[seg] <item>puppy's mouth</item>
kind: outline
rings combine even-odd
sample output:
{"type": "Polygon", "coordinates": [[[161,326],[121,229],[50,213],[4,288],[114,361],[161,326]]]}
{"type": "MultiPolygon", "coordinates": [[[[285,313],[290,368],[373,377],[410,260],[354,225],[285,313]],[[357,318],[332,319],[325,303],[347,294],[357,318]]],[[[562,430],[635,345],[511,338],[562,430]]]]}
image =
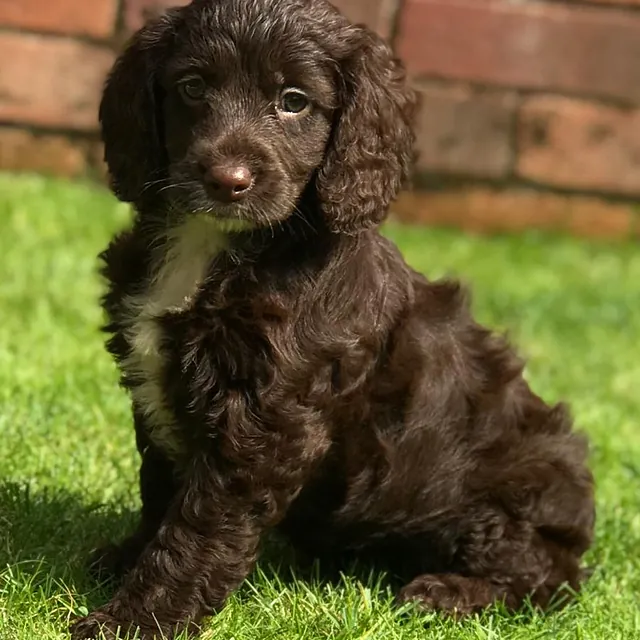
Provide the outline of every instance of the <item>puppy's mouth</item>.
{"type": "Polygon", "coordinates": [[[259,225],[254,221],[237,217],[230,217],[221,215],[215,211],[207,211],[203,213],[195,212],[196,215],[211,217],[220,231],[227,233],[239,233],[248,232],[256,229],[259,225]]]}
{"type": "Polygon", "coordinates": [[[247,202],[232,204],[218,202],[208,197],[206,189],[202,189],[199,195],[196,190],[189,191],[187,197],[179,198],[177,202],[172,203],[172,209],[183,215],[209,218],[221,231],[230,232],[244,232],[252,230],[260,226],[258,217],[253,213],[251,203],[247,202]]]}
{"type": "Polygon", "coordinates": [[[186,171],[184,169],[171,172],[172,188],[165,190],[165,199],[170,209],[180,215],[190,214],[212,216],[221,227],[230,232],[240,232],[273,225],[282,222],[294,213],[298,195],[289,180],[275,172],[262,173],[257,179],[247,181],[239,185],[238,193],[233,192],[234,184],[224,185],[224,190],[191,171],[186,171]]]}

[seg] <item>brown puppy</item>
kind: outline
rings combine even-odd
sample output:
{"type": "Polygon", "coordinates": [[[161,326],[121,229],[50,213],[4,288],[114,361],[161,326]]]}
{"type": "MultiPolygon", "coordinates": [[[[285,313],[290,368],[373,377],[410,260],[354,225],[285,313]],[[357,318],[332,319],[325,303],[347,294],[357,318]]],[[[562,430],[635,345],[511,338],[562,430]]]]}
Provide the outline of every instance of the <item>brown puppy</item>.
{"type": "Polygon", "coordinates": [[[253,568],[260,539],[270,528],[280,528],[298,549],[326,558],[359,557],[380,561],[407,584],[398,595],[444,611],[472,612],[501,600],[514,609],[527,597],[544,607],[561,584],[580,587],[580,559],[592,540],[594,506],[585,440],[573,434],[565,407],[549,407],[529,389],[522,376],[522,363],[505,342],[473,322],[463,292],[455,282],[429,282],[406,265],[396,248],[376,231],[411,168],[414,97],[387,45],[365,28],[351,25],[324,0],[198,0],[141,29],[118,61],[106,85],[100,116],[114,193],[136,206],[134,227],[118,236],[104,254],[109,343],[131,395],[141,465],[142,518],[138,531],[124,543],[100,552],[97,564],[124,579],[112,601],[73,626],[75,640],[138,625],[146,638],[193,626],[220,607],[253,568]]]}

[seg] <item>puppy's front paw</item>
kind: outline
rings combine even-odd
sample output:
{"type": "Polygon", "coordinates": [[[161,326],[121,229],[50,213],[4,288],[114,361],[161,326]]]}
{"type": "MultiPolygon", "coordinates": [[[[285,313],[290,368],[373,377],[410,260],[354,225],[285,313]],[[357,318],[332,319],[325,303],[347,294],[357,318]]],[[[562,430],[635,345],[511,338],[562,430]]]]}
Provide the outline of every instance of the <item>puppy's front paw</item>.
{"type": "Polygon", "coordinates": [[[98,610],[85,617],[78,620],[70,626],[71,640],[114,640],[119,637],[124,637],[126,631],[118,621],[108,614],[98,610]]]}

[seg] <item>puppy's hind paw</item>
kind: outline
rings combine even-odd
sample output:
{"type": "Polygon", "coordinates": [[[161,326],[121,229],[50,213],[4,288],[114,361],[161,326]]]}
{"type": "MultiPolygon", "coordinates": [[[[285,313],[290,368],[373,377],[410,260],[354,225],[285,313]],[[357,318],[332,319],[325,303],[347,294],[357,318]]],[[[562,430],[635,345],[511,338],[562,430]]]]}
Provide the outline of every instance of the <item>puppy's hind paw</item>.
{"type": "Polygon", "coordinates": [[[70,626],[71,640],[114,640],[125,637],[126,631],[119,622],[109,615],[100,611],[96,611],[85,617],[79,619],[70,626]]]}
{"type": "Polygon", "coordinates": [[[413,602],[423,609],[435,611],[458,618],[472,614],[490,606],[500,600],[507,599],[507,604],[513,604],[504,588],[483,579],[463,576],[454,574],[434,575],[427,574],[419,576],[403,588],[398,595],[399,603],[413,602]]]}
{"type": "Polygon", "coordinates": [[[145,537],[135,534],[117,544],[108,544],[93,551],[89,558],[88,567],[90,575],[99,581],[109,581],[117,583],[134,567],[148,541],[145,537]]]}
{"type": "Polygon", "coordinates": [[[95,581],[100,582],[118,583],[131,568],[135,562],[136,557],[129,553],[127,548],[120,545],[111,544],[94,550],[88,558],[87,567],[89,574],[95,581]]]}

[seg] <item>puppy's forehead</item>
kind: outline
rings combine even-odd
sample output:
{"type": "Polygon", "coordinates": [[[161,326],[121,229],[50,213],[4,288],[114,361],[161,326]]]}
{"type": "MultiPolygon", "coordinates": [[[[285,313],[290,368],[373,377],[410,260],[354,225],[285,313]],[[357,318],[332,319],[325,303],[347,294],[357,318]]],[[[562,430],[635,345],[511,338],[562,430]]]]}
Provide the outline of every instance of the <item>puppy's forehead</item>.
{"type": "Polygon", "coordinates": [[[316,68],[329,68],[332,64],[329,56],[319,42],[317,23],[310,11],[311,4],[302,0],[207,0],[202,0],[193,4],[186,13],[183,27],[177,35],[174,59],[175,65],[204,66],[219,70],[237,70],[240,66],[244,71],[275,74],[285,71],[305,73],[316,68]]]}

